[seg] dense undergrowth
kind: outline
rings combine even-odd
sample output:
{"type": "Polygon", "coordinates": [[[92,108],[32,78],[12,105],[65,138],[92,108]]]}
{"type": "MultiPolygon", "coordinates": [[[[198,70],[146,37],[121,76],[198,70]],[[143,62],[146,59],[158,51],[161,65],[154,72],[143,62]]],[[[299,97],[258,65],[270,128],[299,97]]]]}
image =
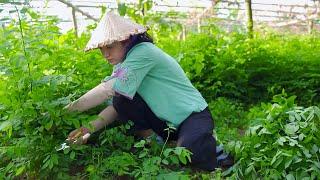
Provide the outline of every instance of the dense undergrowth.
{"type": "Polygon", "coordinates": [[[31,24],[15,22],[0,31],[0,160],[0,178],[10,179],[14,177],[36,179],[51,178],[67,179],[71,177],[90,179],[125,177],[165,179],[171,178],[189,179],[230,178],[253,179],[267,177],[276,179],[309,177],[311,180],[319,178],[320,164],[319,160],[320,134],[319,126],[320,114],[319,108],[320,96],[320,36],[315,34],[311,35],[289,35],[283,36],[272,32],[256,33],[254,39],[249,39],[242,33],[227,33],[216,28],[209,33],[203,34],[190,34],[185,41],[176,41],[177,30],[162,29],[152,32],[158,45],[177,59],[193,83],[206,98],[215,121],[217,139],[236,157],[236,165],[227,171],[205,172],[194,172],[191,168],[180,166],[188,161],[189,154],[186,150],[169,145],[164,148],[153,141],[138,140],[126,132],[130,124],[124,125],[97,133],[88,145],[76,147],[62,152],[56,152],[55,147],[63,142],[69,132],[95,118],[101,106],[82,114],[71,114],[63,111],[62,107],[92,88],[111,72],[111,68],[97,50],[86,54],[82,50],[89,37],[85,33],[76,39],[72,31],[62,35],[56,25],[56,20],[50,19],[46,22],[35,22],[31,24]]]}

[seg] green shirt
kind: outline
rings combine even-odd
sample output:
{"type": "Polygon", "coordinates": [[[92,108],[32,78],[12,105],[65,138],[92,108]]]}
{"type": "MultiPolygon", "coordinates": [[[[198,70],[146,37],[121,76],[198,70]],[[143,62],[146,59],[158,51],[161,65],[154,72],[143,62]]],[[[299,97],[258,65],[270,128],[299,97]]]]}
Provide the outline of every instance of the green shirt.
{"type": "Polygon", "coordinates": [[[208,105],[198,90],[193,86],[176,60],[151,43],[144,42],[136,45],[128,52],[124,62],[115,66],[112,76],[116,78],[116,80],[113,86],[113,90],[118,93],[132,99],[137,92],[140,95],[148,105],[155,115],[161,120],[172,123],[176,127],[188,117],[193,112],[199,112],[205,109],[208,105]]]}

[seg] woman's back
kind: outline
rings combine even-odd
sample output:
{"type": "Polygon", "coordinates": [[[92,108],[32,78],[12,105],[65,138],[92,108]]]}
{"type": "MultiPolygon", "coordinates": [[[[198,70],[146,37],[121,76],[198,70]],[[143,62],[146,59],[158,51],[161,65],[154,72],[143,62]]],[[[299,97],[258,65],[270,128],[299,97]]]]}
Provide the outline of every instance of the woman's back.
{"type": "Polygon", "coordinates": [[[144,99],[154,113],[161,119],[172,123],[177,126],[187,117],[193,112],[199,112],[203,110],[208,106],[204,99],[196,88],[194,88],[182,69],[176,61],[176,60],[151,43],[147,42],[143,42],[136,45],[127,53],[127,57],[122,64],[116,66],[115,71],[120,72],[114,86],[115,91],[130,98],[134,96],[136,92],[144,99]]]}

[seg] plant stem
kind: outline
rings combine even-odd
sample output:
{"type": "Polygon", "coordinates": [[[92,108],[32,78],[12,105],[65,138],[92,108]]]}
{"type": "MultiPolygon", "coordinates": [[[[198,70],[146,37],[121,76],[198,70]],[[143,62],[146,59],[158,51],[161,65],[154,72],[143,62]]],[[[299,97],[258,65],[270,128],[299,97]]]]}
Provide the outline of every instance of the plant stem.
{"type": "Polygon", "coordinates": [[[19,26],[21,37],[24,54],[27,61],[28,70],[28,74],[30,79],[28,80],[31,80],[30,85],[30,92],[32,92],[32,83],[31,72],[30,65],[26,50],[25,45],[24,37],[23,32],[22,24],[21,21],[20,14],[16,6],[15,7],[16,11],[17,11],[19,23],[19,26]]]}
{"type": "Polygon", "coordinates": [[[165,147],[168,141],[170,133],[170,129],[169,127],[167,133],[168,131],[167,136],[167,137],[165,142],[163,146],[160,154],[160,159],[162,155],[165,147]]]}

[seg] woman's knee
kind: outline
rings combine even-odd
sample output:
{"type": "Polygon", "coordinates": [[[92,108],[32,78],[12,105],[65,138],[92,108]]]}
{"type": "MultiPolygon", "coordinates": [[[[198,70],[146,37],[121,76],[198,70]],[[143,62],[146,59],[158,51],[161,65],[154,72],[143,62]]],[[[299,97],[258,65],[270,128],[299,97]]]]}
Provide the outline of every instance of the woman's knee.
{"type": "Polygon", "coordinates": [[[116,95],[118,96],[114,96],[112,100],[112,103],[116,111],[118,111],[126,104],[128,104],[128,99],[127,99],[124,97],[120,95],[116,95]]]}
{"type": "Polygon", "coordinates": [[[113,105],[117,111],[117,109],[121,110],[130,111],[138,110],[142,108],[146,108],[147,105],[146,104],[143,100],[141,96],[138,94],[137,94],[132,98],[134,99],[129,99],[126,97],[121,95],[117,95],[113,97],[113,105]]]}
{"type": "Polygon", "coordinates": [[[140,127],[143,129],[147,129],[151,127],[150,126],[146,118],[146,110],[148,107],[139,94],[137,94],[132,98],[134,99],[129,99],[121,95],[119,96],[115,96],[113,99],[113,105],[118,114],[119,118],[123,121],[127,121],[130,120],[134,122],[135,126],[140,127]]]}

